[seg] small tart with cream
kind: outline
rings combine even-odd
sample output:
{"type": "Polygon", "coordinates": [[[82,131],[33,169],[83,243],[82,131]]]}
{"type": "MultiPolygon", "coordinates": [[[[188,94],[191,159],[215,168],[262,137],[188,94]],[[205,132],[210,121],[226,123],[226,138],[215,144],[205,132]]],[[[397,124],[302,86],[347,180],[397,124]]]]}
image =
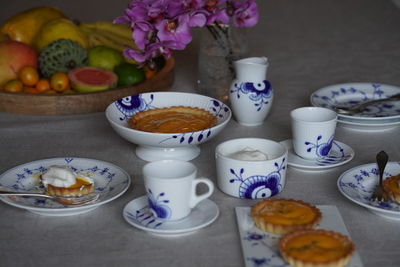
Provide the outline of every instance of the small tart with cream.
{"type": "Polygon", "coordinates": [[[174,107],[152,109],[136,113],[128,120],[129,127],[133,129],[147,132],[160,133],[178,133],[193,132],[202,130],[213,127],[217,124],[217,118],[209,112],[200,108],[181,106],[172,106],[174,107]]]}
{"type": "Polygon", "coordinates": [[[342,267],[347,265],[355,251],[355,247],[352,241],[349,240],[348,237],[332,231],[312,229],[304,229],[289,233],[281,238],[279,242],[279,249],[282,256],[292,267],[342,267]]]}
{"type": "Polygon", "coordinates": [[[394,201],[400,204],[400,174],[397,174],[399,175],[389,177],[384,180],[383,183],[383,188],[390,200],[394,201]]]}
{"type": "Polygon", "coordinates": [[[66,166],[53,165],[48,168],[48,170],[41,175],[41,181],[45,188],[47,195],[62,196],[68,197],[75,196],[80,196],[88,194],[94,192],[94,183],[92,179],[82,174],[78,174],[74,172],[66,166]]]}
{"type": "Polygon", "coordinates": [[[251,209],[251,215],[257,227],[264,231],[275,234],[282,235],[295,230],[313,228],[322,219],[322,215],[319,209],[303,201],[290,199],[265,199],[254,205],[251,209]]]}

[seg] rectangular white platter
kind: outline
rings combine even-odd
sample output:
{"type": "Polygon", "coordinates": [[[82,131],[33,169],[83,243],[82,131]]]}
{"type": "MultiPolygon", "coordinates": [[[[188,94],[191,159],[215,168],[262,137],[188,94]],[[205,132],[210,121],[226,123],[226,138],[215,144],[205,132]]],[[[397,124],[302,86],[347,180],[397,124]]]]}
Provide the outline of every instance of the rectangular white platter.
{"type": "MultiPolygon", "coordinates": [[[[264,232],[256,227],[250,215],[250,207],[236,207],[236,213],[245,266],[248,267],[287,267],[289,266],[280,256],[277,246],[280,236],[264,232]]],[[[318,205],[317,207],[322,211],[322,219],[316,228],[334,231],[346,235],[351,239],[343,220],[336,206],[326,205],[318,205]]],[[[353,256],[347,267],[363,267],[359,254],[356,252],[353,256]]]]}

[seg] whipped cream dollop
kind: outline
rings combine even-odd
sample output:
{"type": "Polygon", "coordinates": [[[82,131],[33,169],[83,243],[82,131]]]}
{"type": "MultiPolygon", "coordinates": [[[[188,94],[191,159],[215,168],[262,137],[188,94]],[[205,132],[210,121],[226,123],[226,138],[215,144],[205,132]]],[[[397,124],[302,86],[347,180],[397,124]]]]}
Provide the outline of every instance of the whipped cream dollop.
{"type": "Polygon", "coordinates": [[[229,155],[228,156],[228,157],[234,159],[241,160],[258,161],[267,160],[269,159],[267,155],[264,153],[258,150],[248,147],[247,147],[242,150],[235,152],[229,155]]]}
{"type": "Polygon", "coordinates": [[[78,177],[90,183],[93,183],[93,179],[90,178],[80,173],[77,174],[68,167],[66,166],[54,165],[49,167],[47,171],[42,174],[41,179],[42,183],[46,188],[50,183],[50,185],[58,187],[69,187],[75,184],[78,177]]]}

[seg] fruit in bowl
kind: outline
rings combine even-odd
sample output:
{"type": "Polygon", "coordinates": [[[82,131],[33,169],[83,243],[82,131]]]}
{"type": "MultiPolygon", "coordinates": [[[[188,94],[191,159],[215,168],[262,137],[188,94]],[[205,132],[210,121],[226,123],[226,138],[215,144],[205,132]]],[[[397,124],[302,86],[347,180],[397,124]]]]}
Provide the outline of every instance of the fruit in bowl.
{"type": "Polygon", "coordinates": [[[228,106],[216,99],[197,94],[174,92],[155,92],[132,95],[122,98],[109,105],[106,110],[106,116],[112,127],[120,136],[130,142],[138,145],[136,148],[136,155],[140,158],[147,161],[151,161],[167,159],[192,160],[199,155],[200,149],[197,145],[204,143],[217,135],[227,124],[231,117],[231,111],[228,106]],[[188,132],[172,131],[168,133],[152,132],[134,129],[128,124],[131,117],[142,112],[147,112],[152,110],[163,109],[168,111],[175,110],[175,107],[186,107],[185,110],[198,110],[209,113],[216,119],[216,124],[200,130],[188,132]]]}

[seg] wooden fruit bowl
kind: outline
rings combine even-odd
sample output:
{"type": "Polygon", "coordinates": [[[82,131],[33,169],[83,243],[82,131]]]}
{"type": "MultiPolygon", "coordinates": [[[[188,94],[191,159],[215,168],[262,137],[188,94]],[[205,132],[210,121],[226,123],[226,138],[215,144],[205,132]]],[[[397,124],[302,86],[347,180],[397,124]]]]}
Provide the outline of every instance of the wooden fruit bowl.
{"type": "Polygon", "coordinates": [[[172,86],[174,79],[174,70],[175,62],[172,56],[166,63],[163,69],[157,73],[154,77],[135,86],[120,87],[103,91],[88,93],[65,94],[49,95],[43,94],[13,93],[0,91],[0,112],[6,112],[23,114],[42,115],[52,115],[75,114],[98,112],[103,112],[109,104],[125,96],[146,92],[159,91],[164,91],[172,86]]]}

